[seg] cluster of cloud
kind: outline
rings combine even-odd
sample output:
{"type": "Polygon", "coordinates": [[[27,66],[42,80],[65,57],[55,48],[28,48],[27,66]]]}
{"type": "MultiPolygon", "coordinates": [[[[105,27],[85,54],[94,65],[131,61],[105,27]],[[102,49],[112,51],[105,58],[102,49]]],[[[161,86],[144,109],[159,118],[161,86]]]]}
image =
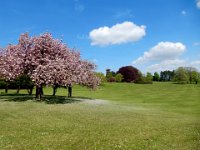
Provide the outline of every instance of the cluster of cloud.
{"type": "MultiPolygon", "coordinates": [[[[179,42],[175,42],[163,41],[158,43],[147,51],[141,56],[132,62],[133,66],[146,68],[142,71],[155,72],[155,71],[159,72],[165,70],[172,70],[176,69],[181,66],[189,66],[197,68],[200,72],[200,61],[198,60],[186,60],[181,58],[181,55],[185,53],[186,51],[186,47],[183,43],[179,42]]],[[[120,23],[114,25],[110,27],[106,26],[97,28],[90,31],[89,36],[89,37],[91,41],[91,45],[105,46],[118,44],[122,44],[130,42],[135,42],[141,40],[146,34],[146,26],[142,25],[137,25],[133,22],[127,21],[120,23]]],[[[131,18],[133,16],[131,10],[125,10],[127,11],[117,13],[115,17],[117,18],[121,18],[127,17],[131,18]]],[[[200,0],[196,0],[196,5],[200,10],[200,0]]],[[[183,10],[182,9],[181,14],[185,16],[187,15],[187,11],[183,10]]],[[[200,46],[199,42],[195,42],[193,46],[200,46]]]]}
{"type": "Polygon", "coordinates": [[[171,42],[161,42],[156,45],[157,46],[152,47],[149,51],[144,52],[144,55],[138,58],[137,60],[133,61],[133,64],[141,64],[145,63],[149,61],[162,61],[176,59],[186,50],[186,46],[183,44],[179,42],[175,43],[171,42]]]}
{"type": "Polygon", "coordinates": [[[176,69],[181,66],[185,66],[186,62],[185,60],[177,59],[174,59],[170,60],[165,60],[155,64],[151,65],[147,67],[146,66],[146,71],[149,72],[153,72],[151,73],[155,72],[158,72],[166,70],[172,70],[176,69]]]}
{"type": "Polygon", "coordinates": [[[172,70],[176,69],[181,66],[195,67],[196,68],[199,70],[200,70],[200,61],[194,61],[184,60],[179,57],[186,51],[186,47],[183,43],[177,42],[160,42],[149,50],[145,52],[144,52],[143,56],[140,57],[133,61],[132,64],[136,66],[145,66],[145,72],[159,72],[165,70],[172,70]]]}
{"type": "Polygon", "coordinates": [[[139,26],[131,22],[125,21],[127,22],[125,22],[118,24],[115,25],[111,27],[104,26],[97,29],[92,30],[89,34],[89,36],[92,42],[91,41],[91,45],[97,45],[104,46],[109,45],[120,44],[130,42],[134,42],[139,40],[146,35],[145,28],[147,28],[143,25],[139,26]]]}
{"type": "Polygon", "coordinates": [[[193,66],[194,66],[200,70],[200,60],[195,60],[197,61],[193,61],[189,64],[193,66]]]}
{"type": "Polygon", "coordinates": [[[200,61],[196,60],[197,61],[191,61],[179,59],[175,59],[173,60],[169,60],[163,61],[159,63],[154,64],[147,67],[146,66],[146,70],[144,71],[149,72],[158,72],[166,70],[174,70],[178,68],[179,67],[193,67],[200,71],[200,61]]]}

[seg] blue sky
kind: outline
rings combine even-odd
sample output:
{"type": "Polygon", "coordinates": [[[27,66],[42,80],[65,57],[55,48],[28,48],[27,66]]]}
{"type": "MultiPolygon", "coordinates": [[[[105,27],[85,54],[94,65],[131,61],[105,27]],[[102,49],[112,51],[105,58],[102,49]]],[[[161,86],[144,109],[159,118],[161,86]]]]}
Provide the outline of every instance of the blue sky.
{"type": "Polygon", "coordinates": [[[5,47],[8,43],[16,44],[21,33],[27,32],[31,35],[38,35],[41,33],[48,32],[52,33],[54,37],[62,39],[69,47],[74,48],[80,51],[83,58],[92,61],[97,64],[97,71],[104,72],[108,68],[116,72],[121,66],[132,65],[139,69],[144,73],[148,71],[150,72],[175,69],[180,66],[192,66],[200,69],[200,0],[117,0],[113,1],[103,0],[18,0],[0,0],[0,47],[5,47]]]}

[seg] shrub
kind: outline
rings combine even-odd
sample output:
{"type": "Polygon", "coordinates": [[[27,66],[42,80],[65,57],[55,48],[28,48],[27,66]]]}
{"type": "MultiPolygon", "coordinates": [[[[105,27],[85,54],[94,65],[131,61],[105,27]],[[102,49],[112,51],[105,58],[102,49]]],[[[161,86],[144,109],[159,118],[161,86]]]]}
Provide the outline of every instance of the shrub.
{"type": "Polygon", "coordinates": [[[139,84],[152,84],[153,83],[152,80],[151,80],[148,78],[144,76],[142,76],[140,77],[134,81],[134,83],[139,84]]]}
{"type": "Polygon", "coordinates": [[[116,78],[114,77],[110,77],[108,80],[108,82],[116,82],[116,78]]]}
{"type": "Polygon", "coordinates": [[[96,76],[100,78],[101,82],[102,84],[102,82],[106,82],[106,78],[104,74],[101,72],[96,72],[96,74],[95,72],[96,76]]]}
{"type": "Polygon", "coordinates": [[[116,81],[117,82],[121,82],[123,79],[123,75],[119,73],[118,74],[117,73],[115,77],[116,81]]]}

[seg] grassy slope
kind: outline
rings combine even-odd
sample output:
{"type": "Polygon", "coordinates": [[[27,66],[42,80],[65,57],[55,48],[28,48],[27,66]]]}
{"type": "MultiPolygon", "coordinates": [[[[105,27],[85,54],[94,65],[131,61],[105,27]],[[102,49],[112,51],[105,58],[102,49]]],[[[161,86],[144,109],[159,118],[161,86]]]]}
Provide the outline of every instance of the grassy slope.
{"type": "MultiPolygon", "coordinates": [[[[110,103],[100,104],[96,104],[80,102],[67,104],[52,104],[40,103],[33,101],[17,102],[9,101],[5,101],[0,97],[0,129],[0,149],[88,149],[147,149],[176,149],[185,150],[189,149],[193,150],[199,148],[200,142],[200,89],[199,85],[180,85],[169,83],[155,83],[152,85],[142,85],[118,83],[106,84],[95,91],[91,91],[85,88],[79,87],[73,87],[74,97],[82,97],[103,99],[110,100],[110,103]]],[[[66,95],[66,89],[59,89],[57,95],[66,95]]],[[[46,88],[44,93],[48,94],[52,93],[51,88],[46,88]]]]}

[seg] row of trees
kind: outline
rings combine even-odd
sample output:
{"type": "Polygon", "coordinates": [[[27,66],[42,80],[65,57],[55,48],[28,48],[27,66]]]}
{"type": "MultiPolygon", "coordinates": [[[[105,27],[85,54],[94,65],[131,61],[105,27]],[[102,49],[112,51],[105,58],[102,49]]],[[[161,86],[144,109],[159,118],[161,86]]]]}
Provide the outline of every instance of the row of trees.
{"type": "Polygon", "coordinates": [[[38,36],[31,37],[26,33],[20,35],[19,42],[15,45],[9,45],[5,48],[1,48],[0,53],[0,77],[4,79],[7,85],[12,81],[22,76],[26,76],[36,87],[36,98],[41,99],[43,92],[42,87],[45,85],[49,85],[53,86],[53,93],[55,96],[56,89],[60,86],[67,86],[71,88],[74,84],[78,84],[92,88],[95,88],[100,83],[100,79],[96,76],[95,71],[96,65],[86,60],[81,59],[80,53],[68,47],[60,40],[54,39],[50,33],[45,33],[38,36]]]}
{"type": "Polygon", "coordinates": [[[180,67],[175,71],[174,80],[175,82],[182,83],[195,83],[197,84],[200,80],[200,73],[197,71],[198,70],[192,67],[180,67]]]}
{"type": "Polygon", "coordinates": [[[196,68],[192,67],[180,67],[175,70],[171,71],[168,70],[164,71],[162,71],[160,73],[160,77],[159,75],[156,71],[153,76],[153,81],[173,81],[179,83],[195,83],[197,84],[200,80],[200,72],[198,72],[196,68]]]}
{"type": "Polygon", "coordinates": [[[98,76],[101,78],[102,82],[106,82],[104,81],[111,82],[130,82],[146,84],[152,83],[152,81],[171,81],[179,83],[195,83],[197,84],[200,80],[200,73],[195,68],[191,67],[179,67],[178,69],[171,71],[169,70],[161,71],[160,74],[158,72],[154,72],[153,76],[149,71],[146,75],[145,75],[141,73],[138,69],[132,66],[125,66],[120,68],[119,69],[117,72],[112,71],[109,69],[106,70],[106,75],[105,77],[103,73],[98,73],[98,76]]]}

